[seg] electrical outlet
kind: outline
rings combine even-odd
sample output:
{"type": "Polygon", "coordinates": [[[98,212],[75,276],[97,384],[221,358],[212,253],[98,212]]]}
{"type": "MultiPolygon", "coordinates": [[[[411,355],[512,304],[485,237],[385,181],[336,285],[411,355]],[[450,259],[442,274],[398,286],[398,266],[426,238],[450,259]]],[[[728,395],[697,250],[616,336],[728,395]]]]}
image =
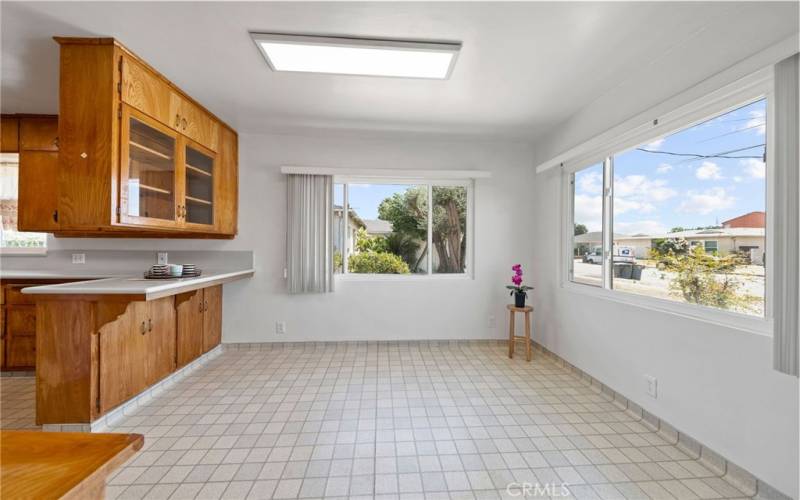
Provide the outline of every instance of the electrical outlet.
{"type": "Polygon", "coordinates": [[[158,252],[157,255],[157,263],[160,264],[168,264],[168,253],[166,252],[158,252]]]}
{"type": "Polygon", "coordinates": [[[487,321],[487,327],[490,328],[495,328],[496,326],[496,317],[493,315],[489,315],[487,321]]]}
{"type": "Polygon", "coordinates": [[[657,398],[657,379],[654,377],[649,375],[645,375],[646,389],[647,394],[653,398],[657,398]]]}
{"type": "Polygon", "coordinates": [[[286,333],[286,323],[282,321],[279,321],[275,323],[275,333],[278,335],[282,335],[286,333]]]}
{"type": "Polygon", "coordinates": [[[72,263],[75,264],[85,264],[85,254],[83,253],[75,253],[73,254],[72,255],[72,263]]]}
{"type": "Polygon", "coordinates": [[[288,278],[288,271],[285,267],[283,270],[283,278],[286,279],[288,278]]]}

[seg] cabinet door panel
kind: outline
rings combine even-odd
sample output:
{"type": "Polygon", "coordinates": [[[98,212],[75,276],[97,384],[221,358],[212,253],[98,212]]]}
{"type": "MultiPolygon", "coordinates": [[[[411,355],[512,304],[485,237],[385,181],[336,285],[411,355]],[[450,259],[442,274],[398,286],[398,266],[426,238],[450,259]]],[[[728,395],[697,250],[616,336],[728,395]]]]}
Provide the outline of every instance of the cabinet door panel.
{"type": "Polygon", "coordinates": [[[203,353],[203,290],[197,290],[192,292],[177,295],[175,299],[177,318],[177,353],[176,358],[178,367],[183,366],[195,359],[203,353]]]}
{"type": "Polygon", "coordinates": [[[34,368],[36,359],[35,353],[36,351],[36,339],[35,335],[18,335],[10,332],[6,334],[6,368],[34,368]]]}
{"type": "Polygon", "coordinates": [[[16,306],[8,305],[6,308],[6,313],[7,331],[17,335],[26,335],[30,336],[35,335],[36,327],[36,310],[35,306],[16,306]]]}
{"type": "Polygon", "coordinates": [[[36,151],[22,150],[19,156],[18,200],[18,229],[22,231],[43,232],[54,231],[60,228],[56,214],[59,196],[58,183],[58,153],[49,151],[36,151]]]}
{"type": "Polygon", "coordinates": [[[177,227],[179,219],[176,203],[178,182],[176,172],[179,150],[175,133],[131,108],[124,106],[122,120],[120,193],[121,201],[121,221],[125,223],[159,227],[177,227]]]}
{"type": "Polygon", "coordinates": [[[148,386],[157,382],[171,373],[175,367],[176,341],[176,322],[174,297],[166,297],[146,303],[147,309],[147,332],[145,336],[146,348],[146,381],[148,386]]]}
{"type": "Polygon", "coordinates": [[[171,96],[170,112],[170,116],[173,121],[170,125],[174,129],[187,137],[213,151],[217,151],[219,138],[219,124],[213,117],[193,103],[177,93],[173,92],[171,96]]]}
{"type": "Polygon", "coordinates": [[[183,146],[184,171],[182,177],[184,198],[185,202],[183,212],[184,226],[193,230],[209,230],[214,224],[216,203],[215,180],[217,173],[216,154],[197,144],[184,139],[185,144],[183,146]]]}
{"type": "MultiPolygon", "coordinates": [[[[147,385],[145,360],[148,356],[146,338],[147,302],[131,302],[125,312],[115,320],[102,326],[99,333],[99,378],[100,414],[104,413],[129,399],[145,389],[147,385]]],[[[101,303],[97,308],[108,307],[101,303]]],[[[99,311],[100,316],[105,315],[99,311]]]]}
{"type": "Polygon", "coordinates": [[[122,55],[122,83],[121,87],[122,93],[122,101],[166,125],[170,125],[170,100],[172,92],[167,84],[147,68],[128,56],[122,55]]]}
{"type": "Polygon", "coordinates": [[[203,351],[206,352],[220,344],[221,340],[222,314],[222,286],[218,285],[203,289],[204,295],[204,342],[203,351]]]}
{"type": "Polygon", "coordinates": [[[238,207],[238,137],[236,133],[226,127],[221,127],[217,174],[215,178],[215,229],[222,234],[236,235],[237,231],[238,207]]]}

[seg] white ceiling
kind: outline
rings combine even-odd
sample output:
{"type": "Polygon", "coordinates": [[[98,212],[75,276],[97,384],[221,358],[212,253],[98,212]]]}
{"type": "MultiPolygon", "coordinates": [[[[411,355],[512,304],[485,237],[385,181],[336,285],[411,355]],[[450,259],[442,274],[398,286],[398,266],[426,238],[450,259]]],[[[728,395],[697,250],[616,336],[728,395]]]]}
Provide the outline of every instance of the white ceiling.
{"type": "Polygon", "coordinates": [[[307,130],[435,132],[534,138],[636,74],[648,70],[669,52],[684,51],[689,58],[707,57],[709,73],[719,71],[741,59],[798,32],[798,3],[670,2],[434,3],[295,3],[261,2],[159,3],[113,2],[13,3],[4,1],[0,6],[2,18],[2,112],[55,113],[57,109],[58,50],[52,35],[114,36],[240,132],[291,132],[307,130]],[[398,79],[271,72],[247,32],[259,31],[463,41],[463,47],[451,78],[446,81],[398,79]]]}

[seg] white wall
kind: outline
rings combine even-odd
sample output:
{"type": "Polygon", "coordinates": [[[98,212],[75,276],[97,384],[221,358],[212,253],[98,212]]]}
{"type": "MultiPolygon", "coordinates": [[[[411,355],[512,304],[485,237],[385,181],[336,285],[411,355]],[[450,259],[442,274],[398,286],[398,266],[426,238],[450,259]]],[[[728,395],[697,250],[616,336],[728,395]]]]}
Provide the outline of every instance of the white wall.
{"type": "Polygon", "coordinates": [[[75,239],[50,239],[51,248],[122,249],[185,249],[254,250],[256,277],[224,286],[224,342],[260,342],[267,341],[504,338],[505,306],[510,300],[504,289],[512,274],[511,265],[520,262],[528,271],[532,268],[533,234],[530,230],[532,200],[529,191],[534,179],[531,147],[513,143],[402,138],[368,139],[241,134],[240,138],[240,196],[239,235],[234,241],[215,241],[75,239]],[[492,178],[475,180],[475,279],[339,282],[334,294],[291,296],[285,293],[286,181],[278,168],[288,164],[338,167],[410,169],[476,169],[492,171],[492,178]],[[287,322],[287,334],[279,337],[274,333],[276,320],[287,322]],[[497,328],[488,328],[488,316],[495,315],[497,328]]]}
{"type": "MultiPolygon", "coordinates": [[[[798,498],[798,379],[772,370],[772,338],[577,293],[561,288],[558,270],[560,222],[560,172],[554,168],[536,176],[534,191],[536,218],[533,227],[538,239],[534,256],[535,306],[540,312],[536,317],[537,339],[564,358],[643,407],[783,492],[798,498]],[[658,378],[658,399],[647,397],[644,373],[658,378]]],[[[664,79],[661,86],[650,86],[647,92],[631,92],[624,96],[614,93],[602,98],[561,126],[554,129],[549,137],[535,145],[538,163],[605,131],[655,103],[665,101],[677,92],[676,85],[687,79],[682,73],[681,79],[664,79]]],[[[771,62],[769,55],[762,54],[714,80],[718,83],[741,76],[771,62]]],[[[646,78],[630,82],[626,87],[645,88],[646,78]]],[[[691,74],[696,83],[704,78],[699,71],[691,74]]]]}

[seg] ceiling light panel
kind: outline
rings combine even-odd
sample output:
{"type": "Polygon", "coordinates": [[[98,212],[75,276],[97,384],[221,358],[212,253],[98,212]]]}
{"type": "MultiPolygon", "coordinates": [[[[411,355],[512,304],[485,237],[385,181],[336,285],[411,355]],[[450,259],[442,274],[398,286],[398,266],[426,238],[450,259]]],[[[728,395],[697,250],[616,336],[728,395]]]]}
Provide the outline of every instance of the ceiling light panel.
{"type": "Polygon", "coordinates": [[[272,70],[280,72],[302,72],[351,75],[435,79],[448,79],[460,49],[460,43],[442,42],[426,42],[298,35],[251,33],[253,38],[272,70]]]}

